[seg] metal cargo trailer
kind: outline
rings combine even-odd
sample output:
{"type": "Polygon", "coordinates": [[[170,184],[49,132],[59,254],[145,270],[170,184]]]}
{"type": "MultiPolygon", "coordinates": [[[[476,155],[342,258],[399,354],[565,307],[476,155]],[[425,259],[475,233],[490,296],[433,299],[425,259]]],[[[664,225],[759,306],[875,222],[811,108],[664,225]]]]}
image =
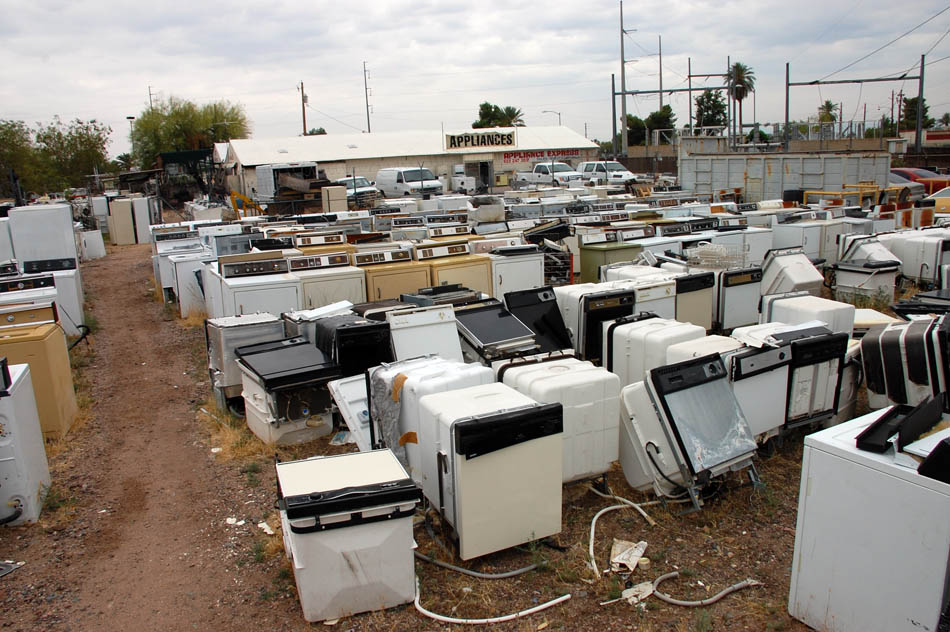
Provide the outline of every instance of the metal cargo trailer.
{"type": "Polygon", "coordinates": [[[891,155],[886,152],[862,152],[847,154],[753,154],[748,155],[730,154],[688,155],[679,157],[679,181],[683,189],[699,195],[712,195],[723,189],[743,188],[745,201],[752,202],[768,199],[782,199],[784,190],[797,189],[839,191],[844,190],[844,184],[856,184],[860,181],[872,180],[882,188],[887,186],[891,155]]]}

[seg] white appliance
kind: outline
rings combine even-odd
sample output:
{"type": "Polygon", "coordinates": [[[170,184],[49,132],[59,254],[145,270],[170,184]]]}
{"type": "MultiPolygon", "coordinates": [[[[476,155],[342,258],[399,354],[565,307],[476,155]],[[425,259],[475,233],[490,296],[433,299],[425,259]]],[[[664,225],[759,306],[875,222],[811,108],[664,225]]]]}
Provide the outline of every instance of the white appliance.
{"type": "Polygon", "coordinates": [[[659,317],[651,317],[647,314],[642,313],[635,316],[621,318],[609,323],[604,323],[604,364],[607,369],[618,375],[622,387],[643,380],[648,370],[665,365],[668,346],[687,340],[699,339],[706,336],[706,330],[700,326],[659,317]]]}
{"type": "Polygon", "coordinates": [[[292,564],[299,598],[305,619],[310,622],[341,618],[359,613],[398,606],[412,601],[416,590],[413,554],[414,547],[412,517],[421,498],[420,490],[408,479],[405,471],[388,449],[369,452],[313,457],[305,460],[282,462],[276,464],[281,522],[285,551],[292,564]]]}
{"type": "Polygon", "coordinates": [[[230,316],[260,312],[269,312],[275,314],[301,309],[300,280],[294,275],[289,273],[286,259],[228,263],[219,262],[221,277],[222,316],[230,316]]]}
{"type": "Polygon", "coordinates": [[[838,405],[836,414],[822,427],[828,427],[842,423],[853,418],[856,410],[859,390],[863,382],[863,368],[861,356],[861,341],[853,338],[849,342],[844,361],[844,367],[842,372],[838,405]]]}
{"type": "Polygon", "coordinates": [[[366,290],[365,273],[363,269],[348,265],[349,257],[346,252],[290,258],[289,263],[291,274],[299,279],[301,284],[302,309],[312,309],[342,301],[348,301],[354,304],[366,302],[366,290]]]}
{"type": "Polygon", "coordinates": [[[151,238],[150,231],[151,218],[150,217],[149,198],[143,197],[132,198],[132,208],[135,230],[136,242],[141,244],[149,242],[151,238]]]}
{"type": "Polygon", "coordinates": [[[637,313],[648,312],[653,313],[663,318],[674,318],[676,313],[676,282],[672,278],[645,278],[627,281],[625,285],[635,290],[635,309],[637,313]]]}
{"type": "MultiPolygon", "coordinates": [[[[59,313],[60,291],[56,286],[56,279],[51,273],[41,275],[30,275],[11,277],[0,279],[0,306],[28,303],[40,304],[54,301],[57,305],[57,309],[59,313]]],[[[74,321],[62,314],[58,319],[65,332],[69,335],[79,335],[78,323],[81,323],[81,319],[74,321]]],[[[62,301],[71,309],[75,311],[74,300],[72,292],[63,291],[62,301]]]]}
{"type": "Polygon", "coordinates": [[[541,404],[503,384],[493,383],[450,392],[427,395],[420,400],[420,451],[436,457],[432,461],[440,471],[426,473],[423,493],[457,535],[460,559],[466,560],[550,536],[561,531],[562,455],[562,416],[560,404],[541,404]]]}
{"type": "MultiPolygon", "coordinates": [[[[106,251],[103,239],[102,233],[96,229],[91,231],[82,231],[80,234],[80,247],[81,257],[83,261],[88,261],[104,257],[106,256],[106,251]]],[[[4,249],[0,240],[0,256],[2,256],[4,249]]],[[[0,238],[3,234],[3,228],[0,228],[0,238]]]]}
{"type": "Polygon", "coordinates": [[[873,408],[880,408],[890,404],[915,406],[928,397],[937,396],[947,390],[946,379],[947,353],[950,348],[950,320],[945,316],[938,318],[922,318],[907,322],[901,321],[881,326],[872,327],[861,339],[861,354],[867,389],[868,405],[873,408]]]}
{"type": "Polygon", "coordinates": [[[733,332],[733,337],[755,348],[790,346],[791,358],[787,391],[786,428],[792,428],[809,423],[826,421],[836,413],[839,401],[841,378],[848,346],[848,334],[834,333],[825,327],[809,323],[798,325],[790,325],[778,322],[739,328],[733,332]]]}
{"type": "Polygon", "coordinates": [[[603,348],[603,322],[634,314],[636,309],[636,290],[629,287],[627,281],[575,284],[553,288],[559,309],[575,350],[581,358],[600,364],[603,348]]]}
{"type": "Polygon", "coordinates": [[[729,385],[725,366],[720,358],[707,356],[651,370],[644,381],[630,384],[621,391],[622,412],[620,446],[620,462],[626,479],[633,489],[644,491],[652,488],[658,496],[679,495],[678,487],[685,487],[695,509],[701,509],[700,489],[705,482],[727,472],[747,468],[754,483],[758,480],[752,459],[757,447],[745,417],[729,385]]]}
{"type": "Polygon", "coordinates": [[[850,339],[853,330],[855,309],[854,305],[808,295],[762,297],[771,299],[762,303],[761,323],[778,322],[796,325],[816,321],[824,323],[833,333],[846,333],[850,339]]]}
{"type": "Polygon", "coordinates": [[[330,395],[325,383],[340,377],[340,369],[310,342],[302,338],[290,338],[241,347],[236,350],[238,367],[242,374],[242,395],[245,405],[245,415],[248,428],[267,445],[291,445],[310,441],[330,433],[333,426],[330,395]]]}
{"type": "Polygon", "coordinates": [[[950,485],[918,474],[916,470],[896,464],[893,450],[880,454],[857,449],[855,438],[883,413],[877,411],[805,437],[797,522],[788,607],[789,614],[816,630],[842,632],[939,630],[950,621],[950,564],[947,559],[950,547],[950,485]]]}
{"type": "Polygon", "coordinates": [[[821,272],[817,270],[801,248],[787,248],[783,249],[774,249],[768,252],[762,265],[762,278],[761,291],[762,295],[782,294],[786,292],[805,291],[815,296],[820,296],[825,279],[821,272]]]}
{"type": "Polygon", "coordinates": [[[922,283],[937,283],[939,279],[939,272],[944,262],[943,252],[950,249],[950,240],[941,234],[933,234],[929,231],[915,230],[881,234],[877,235],[878,240],[902,262],[901,269],[901,275],[922,283]]]}
{"type": "Polygon", "coordinates": [[[762,271],[760,267],[747,268],[721,271],[718,276],[719,288],[717,308],[715,316],[720,328],[725,331],[758,322],[758,306],[761,289],[762,271]]]}
{"type": "Polygon", "coordinates": [[[198,280],[202,268],[205,263],[214,261],[214,255],[206,249],[201,252],[169,256],[168,260],[173,274],[174,291],[178,304],[180,318],[186,318],[191,315],[206,314],[205,307],[205,298],[198,280]]]}
{"type": "Polygon", "coordinates": [[[210,319],[206,323],[206,339],[208,350],[210,380],[220,408],[226,409],[225,399],[240,397],[242,381],[241,372],[236,363],[237,357],[235,351],[238,347],[277,340],[284,336],[284,325],[277,316],[266,313],[244,315],[210,319]]]}
{"type": "Polygon", "coordinates": [[[811,259],[817,259],[821,257],[822,238],[823,234],[821,223],[812,221],[800,221],[791,223],[774,223],[772,227],[773,233],[773,248],[779,249],[786,248],[801,248],[806,256],[811,259]]]}
{"type": "Polygon", "coordinates": [[[244,227],[240,224],[221,224],[210,226],[198,226],[196,230],[200,241],[203,245],[210,248],[215,241],[215,237],[229,235],[239,235],[243,233],[244,227]]]}
{"type": "Polygon", "coordinates": [[[106,196],[94,196],[90,198],[91,212],[98,222],[100,232],[108,232],[107,227],[108,213],[108,202],[106,196]]]}
{"type": "Polygon", "coordinates": [[[785,422],[789,368],[792,354],[788,345],[761,348],[747,347],[734,338],[713,335],[672,345],[667,350],[667,362],[672,364],[686,360],[717,354],[721,357],[729,373],[732,390],[746,418],[751,432],[759,444],[778,434],[785,422]]]}
{"type": "Polygon", "coordinates": [[[396,310],[386,312],[386,318],[389,323],[395,360],[402,360],[425,355],[437,355],[445,359],[462,361],[463,357],[454,312],[451,306],[443,305],[434,305],[412,309],[396,310]]]}
{"type": "Polygon", "coordinates": [[[0,524],[10,526],[34,522],[38,520],[46,493],[51,483],[44,443],[31,376],[28,364],[7,365],[5,358],[0,364],[0,524]]]}
{"type": "MultiPolygon", "coordinates": [[[[369,430],[369,419],[364,423],[356,423],[359,418],[343,416],[357,439],[358,446],[389,447],[406,469],[412,479],[422,486],[426,485],[425,477],[437,472],[434,452],[419,452],[424,433],[420,425],[420,398],[435,393],[443,393],[495,382],[491,368],[478,364],[468,364],[435,356],[424,357],[384,364],[369,370],[370,405],[373,427],[369,430]]],[[[366,377],[356,376],[361,381],[365,399],[366,377]]]]}
{"type": "Polygon", "coordinates": [[[558,359],[534,358],[507,361],[497,368],[498,380],[541,403],[560,403],[563,411],[563,452],[562,475],[564,483],[602,475],[608,471],[611,463],[618,458],[619,421],[620,415],[619,393],[621,386],[619,378],[605,369],[572,357],[565,357],[558,359]]]}
{"type": "Polygon", "coordinates": [[[0,218],[0,260],[7,261],[5,260],[15,259],[16,257],[11,236],[8,217],[0,218]]]}
{"type": "Polygon", "coordinates": [[[8,225],[16,258],[21,261],[64,259],[74,259],[78,261],[78,255],[73,225],[72,208],[69,204],[50,204],[10,208],[8,225]]]}
{"type": "Polygon", "coordinates": [[[507,292],[538,288],[544,285],[544,255],[534,246],[514,246],[495,249],[495,254],[484,254],[491,262],[492,288],[492,296],[501,300],[507,292]]]}
{"type": "Polygon", "coordinates": [[[735,247],[742,257],[744,266],[761,266],[767,254],[773,247],[773,233],[770,228],[754,227],[740,227],[736,226],[728,230],[719,230],[711,236],[710,243],[735,247]]]}

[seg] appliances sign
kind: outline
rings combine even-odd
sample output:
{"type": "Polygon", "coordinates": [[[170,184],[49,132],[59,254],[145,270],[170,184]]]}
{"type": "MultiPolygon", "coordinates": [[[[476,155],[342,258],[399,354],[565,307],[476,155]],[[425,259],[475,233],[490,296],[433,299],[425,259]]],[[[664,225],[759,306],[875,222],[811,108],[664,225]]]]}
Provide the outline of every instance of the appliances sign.
{"type": "Polygon", "coordinates": [[[567,158],[580,158],[580,149],[563,149],[561,150],[550,150],[528,151],[505,152],[503,156],[503,161],[505,164],[512,163],[518,163],[548,160],[559,160],[567,158]]]}
{"type": "Polygon", "coordinates": [[[448,151],[461,151],[478,148],[497,147],[515,147],[517,143],[514,131],[504,132],[496,132],[474,132],[459,134],[447,134],[445,137],[445,149],[448,151]]]}

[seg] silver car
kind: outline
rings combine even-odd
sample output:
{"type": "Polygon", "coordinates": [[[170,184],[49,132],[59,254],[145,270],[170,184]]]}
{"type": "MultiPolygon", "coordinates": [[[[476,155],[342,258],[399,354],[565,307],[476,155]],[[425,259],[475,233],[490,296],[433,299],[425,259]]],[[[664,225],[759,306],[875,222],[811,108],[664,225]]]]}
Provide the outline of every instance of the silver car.
{"type": "Polygon", "coordinates": [[[917,201],[923,199],[926,195],[926,189],[923,183],[914,182],[898,174],[891,172],[888,177],[889,186],[894,187],[901,187],[897,197],[901,201],[917,201]]]}

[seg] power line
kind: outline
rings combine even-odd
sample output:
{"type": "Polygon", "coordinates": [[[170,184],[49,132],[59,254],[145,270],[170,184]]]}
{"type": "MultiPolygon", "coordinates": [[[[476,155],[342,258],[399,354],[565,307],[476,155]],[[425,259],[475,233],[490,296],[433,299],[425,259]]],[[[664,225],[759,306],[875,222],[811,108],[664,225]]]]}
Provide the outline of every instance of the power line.
{"type": "Polygon", "coordinates": [[[917,25],[871,52],[855,61],[821,78],[820,82],[847,69],[868,58],[918,29],[947,11],[950,10],[950,6],[947,6],[926,20],[917,25]]]}
{"type": "Polygon", "coordinates": [[[351,125],[334,117],[314,108],[307,102],[306,107],[330,119],[357,131],[362,132],[363,130],[357,127],[351,125]]]}
{"type": "MultiPolygon", "coordinates": [[[[819,41],[831,30],[839,25],[845,18],[862,4],[864,0],[857,0],[854,6],[850,9],[844,12],[839,16],[838,20],[832,23],[817,36],[810,41],[814,42],[819,41]]],[[[790,63],[796,60],[811,49],[810,47],[802,47],[801,52],[788,61],[790,63]]]]}

